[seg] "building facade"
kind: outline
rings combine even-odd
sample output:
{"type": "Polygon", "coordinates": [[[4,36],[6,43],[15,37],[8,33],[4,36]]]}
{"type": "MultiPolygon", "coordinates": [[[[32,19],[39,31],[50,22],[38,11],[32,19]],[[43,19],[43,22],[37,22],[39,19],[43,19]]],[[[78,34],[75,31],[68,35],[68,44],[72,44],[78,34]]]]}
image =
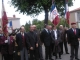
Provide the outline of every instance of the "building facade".
{"type": "MultiPolygon", "coordinates": [[[[14,14],[13,17],[8,17],[8,27],[7,25],[8,29],[9,33],[12,29],[16,29],[20,28],[20,18],[16,18],[16,16],[14,14]],[[12,23],[11,22],[12,26],[9,26],[9,22],[11,21],[12,23]]],[[[1,21],[2,19],[0,17],[0,27],[1,25],[1,21]]]]}
{"type": "Polygon", "coordinates": [[[69,20],[70,24],[69,24],[70,26],[71,27],[70,23],[71,24],[73,22],[75,22],[76,23],[78,28],[80,28],[80,8],[77,8],[77,9],[70,11],[70,19],[69,20]]]}

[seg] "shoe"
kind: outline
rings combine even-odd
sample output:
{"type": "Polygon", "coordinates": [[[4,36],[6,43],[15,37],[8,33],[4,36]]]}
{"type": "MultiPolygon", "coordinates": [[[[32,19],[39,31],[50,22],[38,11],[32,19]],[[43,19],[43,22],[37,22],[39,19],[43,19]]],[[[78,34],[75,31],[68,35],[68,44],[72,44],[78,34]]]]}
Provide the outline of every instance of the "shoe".
{"type": "Polygon", "coordinates": [[[61,59],[61,57],[58,58],[61,59]]]}
{"type": "Polygon", "coordinates": [[[76,60],[80,60],[80,59],[76,58],[74,59],[76,60]]]}
{"type": "Polygon", "coordinates": [[[53,59],[48,59],[51,60],[55,60],[53,59]]]}
{"type": "Polygon", "coordinates": [[[70,54],[68,52],[65,54],[70,54]]]}
{"type": "Polygon", "coordinates": [[[73,60],[73,58],[70,58],[70,60],[73,60]]]}

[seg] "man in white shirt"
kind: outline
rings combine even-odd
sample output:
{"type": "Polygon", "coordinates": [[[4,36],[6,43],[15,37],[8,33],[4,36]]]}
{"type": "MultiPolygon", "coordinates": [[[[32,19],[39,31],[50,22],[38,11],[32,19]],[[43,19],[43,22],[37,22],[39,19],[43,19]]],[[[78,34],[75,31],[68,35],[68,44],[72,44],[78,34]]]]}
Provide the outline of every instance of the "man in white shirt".
{"type": "Polygon", "coordinates": [[[59,44],[61,41],[60,31],[55,27],[57,26],[53,26],[53,29],[51,33],[52,41],[54,44],[54,48],[53,46],[54,50],[53,48],[54,52],[56,58],[57,60],[57,52],[59,55],[60,60],[61,58],[61,49],[59,44]]]}

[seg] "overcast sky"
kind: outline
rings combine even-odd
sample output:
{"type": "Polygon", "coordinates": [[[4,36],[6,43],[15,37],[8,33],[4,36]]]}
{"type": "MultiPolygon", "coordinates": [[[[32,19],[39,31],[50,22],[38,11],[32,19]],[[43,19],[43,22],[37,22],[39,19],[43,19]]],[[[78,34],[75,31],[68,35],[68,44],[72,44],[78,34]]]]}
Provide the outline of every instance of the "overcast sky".
{"type": "MultiPolygon", "coordinates": [[[[4,0],[4,4],[6,12],[7,12],[7,16],[9,17],[13,17],[11,16],[16,15],[16,17],[20,18],[20,24],[22,25],[26,25],[24,24],[30,20],[31,21],[34,19],[29,16],[23,15],[21,12],[20,15],[18,11],[16,12],[15,13],[16,9],[12,6],[9,5],[11,4],[7,1],[12,1],[10,0],[4,0]]],[[[73,3],[75,4],[73,6],[69,8],[70,11],[80,7],[80,0],[75,0],[73,3]]],[[[40,15],[35,18],[38,18],[39,20],[43,20],[44,18],[44,13],[40,14],[40,15]]],[[[0,18],[1,16],[2,4],[2,0],[0,0],[0,18]]]]}

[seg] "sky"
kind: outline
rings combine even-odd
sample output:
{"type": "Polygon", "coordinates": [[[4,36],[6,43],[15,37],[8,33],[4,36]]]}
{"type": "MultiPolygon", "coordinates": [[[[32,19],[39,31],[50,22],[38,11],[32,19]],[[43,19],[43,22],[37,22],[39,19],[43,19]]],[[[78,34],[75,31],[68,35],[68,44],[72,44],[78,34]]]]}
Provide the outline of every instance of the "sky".
{"type": "MultiPolygon", "coordinates": [[[[13,7],[15,6],[11,6],[10,2],[8,2],[12,0],[4,0],[4,4],[6,12],[8,17],[13,17],[13,15],[16,15],[16,17],[20,18],[20,23],[21,25],[25,25],[26,23],[27,22],[32,21],[34,18],[29,17],[31,16],[24,15],[21,13],[15,10],[17,9],[13,7]]],[[[73,6],[69,7],[69,9],[70,11],[80,7],[80,0],[77,0],[73,1],[73,6]]],[[[44,13],[41,13],[41,14],[35,17],[36,18],[40,20],[44,20],[44,13]]],[[[2,5],[2,0],[0,0],[0,19],[1,17],[2,5]]]]}

